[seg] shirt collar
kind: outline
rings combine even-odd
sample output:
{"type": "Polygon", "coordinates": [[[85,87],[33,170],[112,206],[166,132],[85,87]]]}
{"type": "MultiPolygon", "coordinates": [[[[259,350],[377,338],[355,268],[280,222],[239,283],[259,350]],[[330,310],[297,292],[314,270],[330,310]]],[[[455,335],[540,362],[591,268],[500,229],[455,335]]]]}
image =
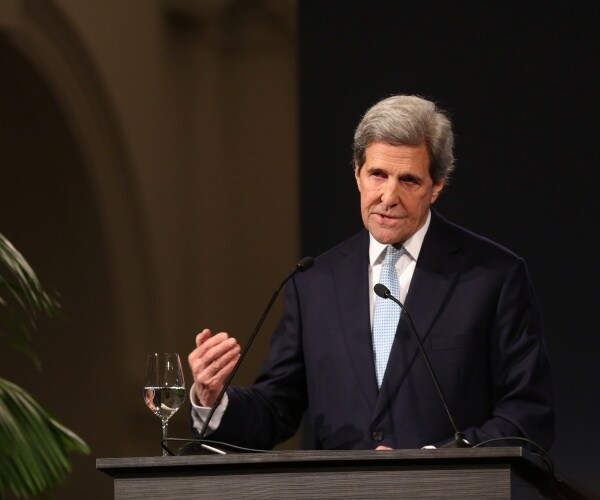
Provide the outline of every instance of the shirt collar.
{"type": "MultiPolygon", "coordinates": [[[[418,259],[424,239],[430,224],[431,216],[431,211],[429,211],[425,222],[421,228],[414,234],[406,240],[403,244],[407,254],[415,261],[418,259]]],[[[369,257],[371,267],[383,260],[383,254],[388,244],[383,244],[379,242],[370,234],[369,257]]]]}

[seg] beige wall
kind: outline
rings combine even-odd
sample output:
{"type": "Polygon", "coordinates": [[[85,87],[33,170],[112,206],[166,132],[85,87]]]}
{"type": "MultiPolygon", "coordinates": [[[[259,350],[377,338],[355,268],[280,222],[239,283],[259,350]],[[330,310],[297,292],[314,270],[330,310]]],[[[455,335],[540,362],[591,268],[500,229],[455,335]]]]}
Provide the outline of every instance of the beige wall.
{"type": "MultiPolygon", "coordinates": [[[[92,458],[75,457],[75,472],[57,497],[108,498],[111,483],[94,470],[94,457],[158,454],[159,421],[143,406],[140,387],[146,352],[169,349],[187,355],[197,331],[204,326],[229,330],[244,343],[276,285],[298,260],[297,110],[295,1],[159,1],[3,0],[0,6],[0,45],[4,59],[0,74],[7,105],[0,109],[0,131],[4,137],[0,194],[0,229],[26,254],[48,287],[59,290],[67,318],[44,323],[36,344],[44,362],[44,374],[35,374],[25,360],[0,352],[0,375],[20,382],[92,446],[92,458]],[[15,138],[28,138],[19,148],[15,138]],[[67,389],[52,392],[58,383],[67,389]]],[[[237,377],[239,382],[250,382],[266,350],[272,319],[254,347],[255,355],[237,377]]],[[[183,411],[172,419],[172,435],[188,436],[187,417],[183,411]]]]}

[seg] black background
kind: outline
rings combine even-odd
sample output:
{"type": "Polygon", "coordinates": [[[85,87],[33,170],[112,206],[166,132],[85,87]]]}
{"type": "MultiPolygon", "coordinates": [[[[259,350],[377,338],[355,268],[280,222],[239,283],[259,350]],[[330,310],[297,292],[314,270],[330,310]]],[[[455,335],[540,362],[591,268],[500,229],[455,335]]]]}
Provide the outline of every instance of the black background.
{"type": "Polygon", "coordinates": [[[435,207],[448,218],[510,248],[527,260],[542,305],[547,342],[554,373],[557,402],[557,438],[551,454],[560,473],[600,492],[600,384],[598,319],[598,277],[596,234],[599,213],[596,193],[598,186],[598,92],[599,24],[592,4],[491,2],[467,3],[332,1],[306,0],[300,1],[300,38],[302,255],[316,255],[361,228],[358,197],[350,165],[353,130],[367,108],[382,98],[395,93],[417,94],[435,101],[452,116],[456,138],[457,172],[435,207]]]}

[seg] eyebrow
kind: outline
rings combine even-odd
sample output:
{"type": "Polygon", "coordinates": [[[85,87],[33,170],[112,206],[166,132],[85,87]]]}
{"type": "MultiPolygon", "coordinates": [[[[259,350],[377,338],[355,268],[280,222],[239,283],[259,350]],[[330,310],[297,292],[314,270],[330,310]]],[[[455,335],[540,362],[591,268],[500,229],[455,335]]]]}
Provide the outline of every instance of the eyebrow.
{"type": "MultiPolygon", "coordinates": [[[[410,173],[404,173],[399,176],[399,180],[406,181],[410,181],[419,183],[423,183],[423,178],[414,174],[410,173]]],[[[388,171],[384,167],[372,166],[365,169],[370,174],[386,173],[386,175],[390,175],[388,171]]]]}
{"type": "Polygon", "coordinates": [[[423,179],[420,177],[410,173],[408,173],[400,175],[400,179],[404,181],[414,181],[412,182],[422,183],[423,179]]]}

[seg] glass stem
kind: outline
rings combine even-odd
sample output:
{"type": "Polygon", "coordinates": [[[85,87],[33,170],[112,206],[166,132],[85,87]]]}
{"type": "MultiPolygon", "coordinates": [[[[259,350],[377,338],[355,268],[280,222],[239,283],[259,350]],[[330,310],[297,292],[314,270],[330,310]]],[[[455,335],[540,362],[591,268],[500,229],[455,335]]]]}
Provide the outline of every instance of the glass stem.
{"type": "MultiPolygon", "coordinates": [[[[162,440],[164,441],[167,439],[168,435],[168,420],[162,420],[162,440]]],[[[163,457],[167,456],[169,455],[167,451],[161,446],[162,450],[162,453],[163,457]]]]}

